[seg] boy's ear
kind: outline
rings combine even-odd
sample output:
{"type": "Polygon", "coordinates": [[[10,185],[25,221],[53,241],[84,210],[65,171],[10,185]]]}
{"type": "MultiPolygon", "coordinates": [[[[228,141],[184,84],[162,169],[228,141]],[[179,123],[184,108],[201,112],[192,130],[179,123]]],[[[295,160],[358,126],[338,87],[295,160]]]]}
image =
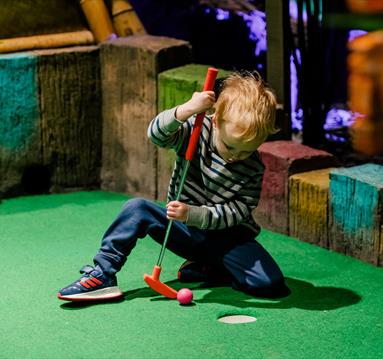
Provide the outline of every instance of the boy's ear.
{"type": "Polygon", "coordinates": [[[216,119],[214,114],[212,117],[212,123],[214,128],[216,128],[216,119]]]}

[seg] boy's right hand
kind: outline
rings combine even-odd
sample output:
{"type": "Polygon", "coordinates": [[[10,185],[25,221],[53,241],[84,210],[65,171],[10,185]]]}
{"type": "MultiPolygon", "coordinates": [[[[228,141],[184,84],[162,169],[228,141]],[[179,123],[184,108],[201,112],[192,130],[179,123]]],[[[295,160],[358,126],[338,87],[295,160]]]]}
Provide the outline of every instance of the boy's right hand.
{"type": "Polygon", "coordinates": [[[190,100],[183,104],[179,106],[176,110],[176,116],[177,120],[182,121],[186,121],[187,119],[195,114],[203,113],[210,109],[215,103],[215,95],[214,91],[204,91],[202,92],[195,92],[190,100]]]}

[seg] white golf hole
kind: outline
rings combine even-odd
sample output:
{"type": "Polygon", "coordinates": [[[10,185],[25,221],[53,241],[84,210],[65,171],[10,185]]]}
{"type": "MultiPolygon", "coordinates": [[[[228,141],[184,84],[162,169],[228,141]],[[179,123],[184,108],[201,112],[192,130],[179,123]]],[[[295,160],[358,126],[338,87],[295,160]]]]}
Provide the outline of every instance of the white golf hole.
{"type": "Polygon", "coordinates": [[[246,315],[229,315],[218,318],[218,321],[229,324],[240,324],[254,322],[258,319],[254,317],[246,315]]]}

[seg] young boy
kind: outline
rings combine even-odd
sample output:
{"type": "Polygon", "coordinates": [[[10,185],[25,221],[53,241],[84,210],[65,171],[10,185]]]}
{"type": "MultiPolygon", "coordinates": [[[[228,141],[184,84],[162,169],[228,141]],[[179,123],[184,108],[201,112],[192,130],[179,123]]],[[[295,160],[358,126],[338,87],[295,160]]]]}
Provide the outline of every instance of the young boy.
{"type": "Polygon", "coordinates": [[[148,136],[155,145],[173,149],[177,154],[175,166],[168,190],[168,202],[165,208],[145,199],[133,199],[128,201],[104,235],[100,249],[94,258],[95,268],[88,265],[80,270],[81,278],[59,291],[58,298],[72,301],[113,299],[124,295],[117,285],[116,273],[120,270],[139,238],[149,236],[159,243],[163,243],[168,220],[174,221],[166,248],[188,260],[180,267],[179,276],[180,281],[203,281],[231,284],[233,288],[255,296],[273,297],[286,295],[288,291],[281,271],[271,256],[255,239],[261,230],[250,214],[257,205],[260,194],[264,168],[256,149],[265,141],[268,135],[275,132],[274,124],[276,99],[259,77],[248,73],[230,75],[224,82],[223,87],[216,103],[214,91],[195,92],[189,101],[177,107],[160,113],[149,125],[148,136]],[[214,116],[205,116],[202,129],[195,154],[190,166],[179,202],[175,200],[187,146],[196,114],[209,110],[214,106],[214,116]]]}

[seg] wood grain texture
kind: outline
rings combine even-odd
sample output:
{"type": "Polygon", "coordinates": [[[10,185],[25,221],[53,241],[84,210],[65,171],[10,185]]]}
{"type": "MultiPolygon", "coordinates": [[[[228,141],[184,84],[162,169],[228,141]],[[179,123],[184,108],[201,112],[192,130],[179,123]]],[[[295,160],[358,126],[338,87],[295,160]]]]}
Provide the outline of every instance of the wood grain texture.
{"type": "Polygon", "coordinates": [[[40,117],[42,152],[43,164],[51,168],[52,186],[53,191],[66,187],[83,187],[98,186],[101,163],[101,133],[102,129],[101,112],[101,95],[99,57],[99,48],[94,46],[87,47],[76,47],[64,49],[35,51],[38,56],[38,74],[40,101],[40,117]]]}
{"type": "Polygon", "coordinates": [[[147,137],[147,129],[149,123],[157,113],[157,79],[158,73],[184,64],[190,61],[190,47],[187,42],[170,38],[145,35],[136,35],[125,38],[121,38],[101,45],[101,58],[103,98],[103,163],[101,175],[102,189],[128,193],[132,195],[153,199],[157,198],[157,150],[147,137]]]}
{"type": "Polygon", "coordinates": [[[289,177],[289,235],[310,243],[318,245],[328,249],[328,202],[329,180],[329,173],[332,168],[317,170],[296,174],[289,177]]]}
{"type": "Polygon", "coordinates": [[[253,213],[256,220],[262,227],[282,233],[288,234],[288,223],[289,219],[288,206],[288,186],[289,176],[293,174],[318,169],[334,166],[335,161],[332,155],[324,151],[318,150],[290,141],[272,141],[264,143],[260,146],[259,150],[262,160],[265,165],[265,172],[262,185],[261,197],[258,206],[253,213]]]}
{"type": "Polygon", "coordinates": [[[382,234],[381,233],[383,221],[382,217],[383,199],[383,166],[372,164],[357,166],[333,170],[330,174],[330,219],[329,223],[330,229],[330,249],[358,258],[362,260],[376,265],[381,263],[382,234]]]}

